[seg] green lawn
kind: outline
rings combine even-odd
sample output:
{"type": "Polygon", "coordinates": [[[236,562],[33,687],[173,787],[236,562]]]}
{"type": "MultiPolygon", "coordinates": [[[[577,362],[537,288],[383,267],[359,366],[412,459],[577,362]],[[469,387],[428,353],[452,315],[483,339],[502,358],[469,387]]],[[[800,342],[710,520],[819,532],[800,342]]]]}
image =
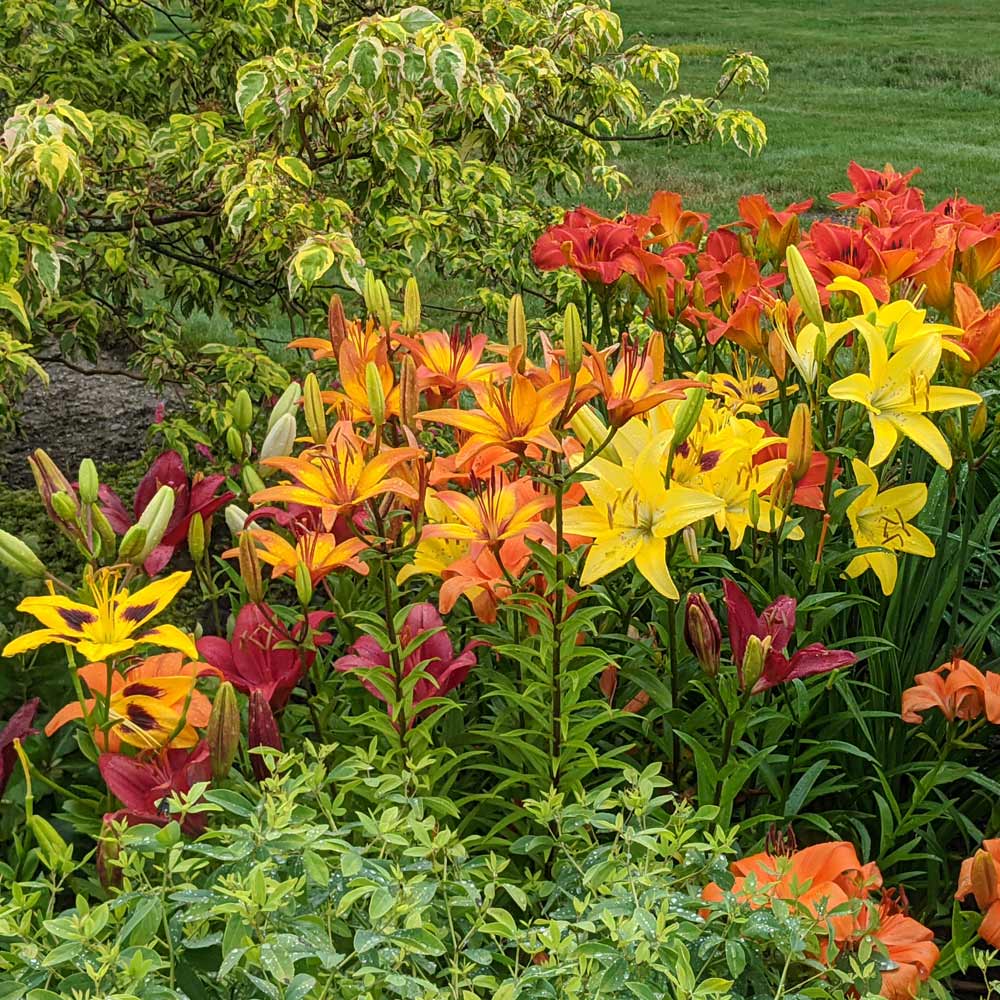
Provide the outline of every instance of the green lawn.
{"type": "Polygon", "coordinates": [[[732,219],[739,194],[760,191],[781,204],[846,188],[844,171],[851,158],[875,167],[891,161],[897,168],[923,167],[919,182],[931,203],[956,191],[1000,210],[1000,7],[995,0],[808,0],[802,3],[755,0],[707,4],[690,0],[612,0],[628,34],[671,47],[681,58],[681,92],[705,95],[714,86],[722,59],[733,48],[752,50],[769,62],[771,93],[744,101],[764,119],[770,140],[763,154],[751,160],[734,148],[709,147],[683,148],[656,143],[626,143],[618,159],[636,184],[627,199],[630,207],[641,207],[656,188],[678,189],[694,208],[710,210],[718,222],[732,219]]]}

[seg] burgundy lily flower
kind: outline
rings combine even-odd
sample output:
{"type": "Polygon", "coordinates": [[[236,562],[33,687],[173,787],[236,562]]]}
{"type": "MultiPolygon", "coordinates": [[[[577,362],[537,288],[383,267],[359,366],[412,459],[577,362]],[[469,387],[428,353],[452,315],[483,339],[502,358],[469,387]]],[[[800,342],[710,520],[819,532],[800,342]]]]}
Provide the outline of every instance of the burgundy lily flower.
{"type": "MultiPolygon", "coordinates": [[[[174,749],[165,750],[153,755],[146,754],[136,757],[118,753],[102,753],[98,762],[100,771],[109,789],[122,803],[125,808],[104,816],[105,822],[123,819],[130,825],[149,823],[162,826],[171,820],[165,803],[173,794],[189,792],[194,785],[211,779],[210,749],[207,743],[203,741],[190,750],[174,749]]],[[[190,814],[181,825],[185,833],[193,836],[203,832],[206,820],[202,814],[190,814]]]]}
{"type": "Polygon", "coordinates": [[[13,714],[0,733],[0,798],[2,796],[16,765],[17,755],[14,746],[14,740],[22,740],[38,731],[31,727],[39,705],[39,698],[34,698],[27,702],[13,714]]]}
{"type": "MultiPolygon", "coordinates": [[[[247,603],[238,613],[231,640],[215,636],[202,637],[197,643],[199,654],[205,661],[215,667],[239,690],[249,695],[259,692],[272,711],[279,711],[285,707],[294,688],[312,665],[316,655],[314,649],[300,650],[296,643],[304,634],[304,623],[300,622],[290,631],[266,603],[247,603]]],[[[312,647],[325,646],[332,641],[331,634],[317,631],[324,621],[332,616],[331,612],[316,611],[308,615],[312,647]]]]}
{"type": "Polygon", "coordinates": [[[201,517],[207,530],[209,520],[216,511],[236,496],[230,491],[215,495],[226,478],[220,474],[203,476],[199,473],[189,480],[182,456],[175,451],[167,451],[158,457],[138,485],[133,502],[133,514],[129,513],[116,493],[104,484],[100,485],[99,496],[102,511],[115,531],[123,535],[139,518],[162,485],[169,485],[175,493],[174,509],[162,541],[145,560],[144,571],[152,577],[168,564],[176,548],[186,543],[190,523],[196,516],[201,517]]]}
{"type": "Polygon", "coordinates": [[[817,642],[795,652],[791,657],[785,656],[785,651],[795,632],[797,601],[792,597],[783,595],[757,615],[746,594],[731,580],[725,579],[723,583],[728,615],[729,634],[734,659],[742,681],[742,667],[749,637],[754,636],[763,641],[770,640],[761,675],[752,686],[751,693],[756,694],[786,682],[828,672],[857,662],[857,655],[845,650],[830,650],[817,642]]]}
{"type": "MultiPolygon", "coordinates": [[[[476,660],[475,649],[485,643],[477,640],[469,643],[461,653],[457,654],[447,633],[441,616],[432,604],[422,603],[413,607],[400,631],[399,642],[404,649],[421,636],[426,636],[406,657],[403,666],[404,677],[421,667],[428,676],[418,679],[413,692],[414,715],[419,715],[419,706],[428,699],[443,696],[464,682],[476,660]]],[[[334,661],[334,668],[340,671],[359,672],[361,682],[367,690],[379,700],[386,701],[385,697],[375,684],[365,678],[364,673],[371,670],[384,670],[390,666],[390,655],[372,636],[363,636],[350,647],[349,653],[334,661]]],[[[394,706],[388,705],[390,719],[395,716],[394,706]]]]}

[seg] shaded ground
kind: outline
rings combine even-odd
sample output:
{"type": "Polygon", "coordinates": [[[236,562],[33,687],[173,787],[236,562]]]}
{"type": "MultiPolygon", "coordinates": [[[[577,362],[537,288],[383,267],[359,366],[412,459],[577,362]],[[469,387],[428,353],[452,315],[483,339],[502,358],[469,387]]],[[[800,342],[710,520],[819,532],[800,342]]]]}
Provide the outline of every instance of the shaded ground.
{"type": "MultiPolygon", "coordinates": [[[[19,404],[19,432],[13,440],[0,441],[0,484],[16,488],[34,484],[25,458],[36,448],[43,447],[69,476],[73,477],[81,459],[90,456],[100,468],[104,464],[120,465],[139,458],[145,447],[147,429],[153,420],[157,404],[162,398],[151,391],[140,381],[119,372],[127,371],[114,358],[99,361],[94,374],[73,370],[61,364],[47,365],[50,384],[34,383],[19,404]]],[[[77,367],[92,370],[96,367],[83,362],[77,367]]]]}

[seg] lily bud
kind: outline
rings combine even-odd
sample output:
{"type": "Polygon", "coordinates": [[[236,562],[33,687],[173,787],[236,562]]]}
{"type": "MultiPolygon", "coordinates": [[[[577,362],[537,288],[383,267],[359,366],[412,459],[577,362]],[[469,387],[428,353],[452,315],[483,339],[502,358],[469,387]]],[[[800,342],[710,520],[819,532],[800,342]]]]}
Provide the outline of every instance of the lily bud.
{"type": "Polygon", "coordinates": [[[392,320],[391,306],[386,287],[380,279],[376,278],[373,272],[366,271],[363,292],[366,309],[369,315],[376,317],[383,328],[388,329],[392,320]]]}
{"type": "Polygon", "coordinates": [[[322,400],[319,382],[315,373],[309,372],[303,382],[303,398],[305,419],[314,443],[319,444],[325,441],[328,433],[326,417],[326,409],[322,400]]]}
{"type": "MultiPolygon", "coordinates": [[[[258,688],[250,692],[248,719],[248,747],[252,749],[261,746],[267,746],[282,750],[283,746],[279,730],[271,708],[267,700],[258,688]]],[[[262,781],[271,775],[270,766],[265,758],[256,754],[251,754],[252,769],[257,780],[262,781]]]]}
{"type": "Polygon", "coordinates": [[[407,354],[401,363],[400,380],[400,396],[399,400],[400,412],[400,419],[403,426],[415,431],[416,425],[416,417],[419,411],[419,389],[417,381],[416,365],[412,356],[407,354]]]}
{"type": "Polygon", "coordinates": [[[674,424],[672,446],[676,449],[688,438],[698,422],[707,394],[707,390],[702,388],[692,388],[685,391],[685,399],[674,412],[674,424]]]}
{"type": "Polygon", "coordinates": [[[159,489],[139,518],[137,525],[144,528],[147,534],[145,542],[135,562],[140,563],[144,561],[156,546],[160,544],[166,532],[174,509],[176,498],[175,492],[171,486],[164,484],[159,489]]]}
{"type": "MultiPolygon", "coordinates": [[[[606,440],[609,433],[609,429],[600,416],[592,407],[584,405],[569,419],[569,426],[579,441],[585,446],[598,447],[606,440]]],[[[619,458],[613,446],[609,445],[603,453],[613,462],[618,462],[619,458]]]]}
{"type": "Polygon", "coordinates": [[[981,402],[977,407],[974,413],[970,426],[970,435],[971,439],[974,443],[979,441],[982,437],[986,429],[988,416],[986,405],[981,402]]]}
{"type": "Polygon", "coordinates": [[[121,852],[121,840],[116,834],[112,823],[105,821],[102,825],[98,839],[95,864],[100,883],[106,889],[122,887],[123,875],[120,867],[116,864],[121,852]]]}
{"type": "Polygon", "coordinates": [[[231,504],[226,507],[224,515],[227,526],[235,538],[244,528],[248,513],[235,504],[231,504]]]}
{"type": "Polygon", "coordinates": [[[21,576],[31,579],[43,578],[46,574],[45,566],[34,552],[20,539],[0,529],[0,562],[13,572],[21,576]]]}
{"type": "Polygon", "coordinates": [[[385,422],[385,397],[380,373],[376,364],[370,361],[366,366],[365,379],[369,408],[372,415],[372,420],[376,427],[381,427],[385,422]]]}
{"type": "Polygon", "coordinates": [[[224,681],[220,685],[214,699],[206,735],[210,750],[210,759],[213,778],[217,783],[228,775],[239,748],[241,732],[241,720],[240,711],[234,687],[230,682],[224,681]]]}
{"type": "Polygon", "coordinates": [[[507,317],[507,342],[512,353],[517,352],[517,365],[519,372],[523,373],[524,367],[524,360],[527,350],[527,332],[523,301],[520,294],[513,294],[509,301],[507,317]]]}
{"type": "Polygon", "coordinates": [[[700,555],[697,538],[697,532],[694,526],[689,525],[682,530],[682,540],[688,556],[692,563],[696,565],[700,563],[700,555]]]}
{"type": "Polygon", "coordinates": [[[804,315],[820,330],[824,330],[824,319],[818,290],[814,279],[797,247],[793,244],[787,247],[785,254],[788,275],[795,295],[804,315]]]}
{"type": "Polygon", "coordinates": [[[998,880],[996,864],[988,851],[981,849],[973,856],[971,870],[971,883],[977,906],[984,911],[994,903],[997,899],[998,880]]]}
{"type": "Polygon", "coordinates": [[[334,294],[331,298],[328,311],[328,331],[331,344],[335,356],[339,356],[339,350],[347,334],[347,320],[342,301],[338,295],[334,294]]]}
{"type": "Polygon", "coordinates": [[[79,510],[73,499],[65,492],[60,491],[55,493],[51,496],[51,506],[60,520],[70,523],[74,523],[77,521],[79,510]]]}
{"type": "Polygon", "coordinates": [[[117,543],[117,539],[114,531],[100,507],[96,504],[91,507],[91,523],[101,543],[102,551],[107,552],[114,552],[117,543]]]}
{"type": "Polygon", "coordinates": [[[244,489],[247,495],[252,495],[264,489],[265,485],[264,481],[254,467],[248,465],[243,467],[241,478],[244,489]]]}
{"type": "Polygon", "coordinates": [[[797,485],[809,471],[814,451],[810,409],[808,403],[799,403],[793,412],[788,435],[787,453],[788,469],[793,483],[797,485]]]}
{"type": "Polygon", "coordinates": [[[764,665],[772,643],[772,637],[768,636],[761,640],[758,636],[750,635],[748,639],[742,663],[740,667],[740,676],[741,686],[744,691],[752,691],[764,671],[764,665]]]}
{"type": "Polygon", "coordinates": [[[266,436],[260,450],[260,460],[289,455],[294,447],[296,432],[296,423],[295,416],[291,413],[285,413],[275,423],[266,436]]]}
{"type": "Polygon", "coordinates": [[[236,426],[230,426],[226,432],[226,441],[227,449],[232,457],[237,462],[242,462],[244,458],[244,436],[236,426]]]}
{"type": "Polygon", "coordinates": [[[76,493],[70,483],[46,452],[41,449],[37,449],[27,458],[35,481],[37,490],[48,512],[52,515],[51,497],[57,492],[61,492],[69,496],[76,502],[76,493]]]}
{"type": "Polygon", "coordinates": [[[147,536],[147,530],[137,523],[128,529],[122,539],[118,553],[118,559],[123,562],[139,563],[139,556],[145,547],[147,536]]]}
{"type": "Polygon", "coordinates": [[[239,565],[241,577],[247,589],[249,600],[255,604],[263,602],[263,582],[259,556],[250,532],[244,531],[239,535],[239,565]]]}
{"type": "Polygon", "coordinates": [[[99,478],[96,466],[92,459],[88,457],[83,459],[80,464],[78,476],[78,484],[80,500],[83,504],[91,505],[97,503],[99,487],[99,478]]]}
{"type": "Polygon", "coordinates": [[[583,332],[582,323],[579,312],[575,304],[569,303],[565,310],[563,326],[563,344],[568,372],[575,375],[582,368],[583,355],[583,332]]]}
{"type": "Polygon", "coordinates": [[[204,521],[200,514],[192,517],[189,523],[187,538],[188,549],[192,559],[196,564],[201,562],[204,557],[206,549],[206,533],[204,521]]]}
{"type": "Polygon", "coordinates": [[[231,407],[231,414],[234,424],[239,431],[245,433],[249,431],[253,421],[253,408],[250,396],[246,389],[240,389],[233,401],[231,407]]]}
{"type": "Polygon", "coordinates": [[[719,622],[703,594],[697,593],[688,593],[684,627],[685,641],[707,675],[713,678],[718,674],[721,660],[721,645],[722,637],[719,622]]]}
{"type": "Polygon", "coordinates": [[[309,569],[307,565],[303,562],[296,563],[295,574],[295,587],[298,598],[302,606],[306,607],[310,604],[313,594],[313,587],[309,569]]]}
{"type": "Polygon", "coordinates": [[[419,331],[421,322],[421,299],[419,285],[416,279],[411,276],[406,283],[404,291],[404,306],[402,328],[404,334],[411,335],[419,331]]]}
{"type": "Polygon", "coordinates": [[[269,433],[278,421],[287,414],[295,414],[302,392],[300,385],[296,382],[292,382],[284,391],[272,410],[267,427],[269,433]]]}
{"type": "Polygon", "coordinates": [[[748,499],[748,513],[751,526],[755,527],[759,524],[761,513],[760,498],[757,490],[752,490],[748,499]]]}

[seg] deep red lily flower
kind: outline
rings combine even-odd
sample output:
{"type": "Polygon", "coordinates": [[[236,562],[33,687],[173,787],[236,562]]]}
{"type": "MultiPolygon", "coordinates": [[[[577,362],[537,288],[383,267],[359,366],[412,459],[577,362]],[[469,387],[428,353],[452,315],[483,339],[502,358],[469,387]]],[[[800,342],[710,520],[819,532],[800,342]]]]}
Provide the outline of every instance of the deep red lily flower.
{"type": "Polygon", "coordinates": [[[910,182],[915,175],[920,172],[920,168],[916,168],[905,174],[900,173],[889,163],[881,170],[865,168],[853,160],[846,171],[853,191],[832,193],[829,198],[842,209],[868,207],[910,196],[914,203],[907,207],[923,207],[923,193],[920,189],[911,187],[910,182]]]}
{"type": "MultiPolygon", "coordinates": [[[[178,749],[165,750],[153,755],[146,754],[134,757],[118,753],[102,753],[98,762],[100,771],[109,789],[122,803],[125,808],[104,816],[105,822],[123,819],[130,825],[149,823],[162,826],[171,820],[165,803],[174,793],[188,793],[195,784],[211,780],[210,750],[208,744],[203,741],[189,751],[178,749]]],[[[204,814],[190,814],[185,819],[181,826],[186,834],[194,836],[204,831],[205,819],[204,814]]]]}
{"type": "Polygon", "coordinates": [[[169,485],[175,493],[174,509],[162,541],[145,560],[144,569],[148,576],[154,576],[168,564],[176,548],[186,543],[190,522],[198,515],[206,523],[216,511],[236,496],[230,490],[216,496],[218,490],[225,480],[222,474],[203,476],[198,473],[190,480],[181,455],[175,451],[167,451],[158,457],[138,485],[133,502],[133,515],[129,514],[119,496],[105,484],[100,486],[99,497],[102,511],[115,531],[122,536],[136,522],[162,485],[169,485]]]}
{"type": "Polygon", "coordinates": [[[0,733],[0,796],[1,798],[16,766],[17,756],[14,746],[14,740],[22,740],[38,731],[31,727],[39,705],[39,698],[34,698],[23,705],[13,714],[0,733]]]}
{"type": "Polygon", "coordinates": [[[884,303],[889,300],[889,290],[878,255],[866,239],[864,231],[856,227],[824,222],[815,222],[799,246],[804,260],[817,284],[821,300],[825,303],[829,301],[830,293],[825,288],[835,277],[843,275],[860,281],[869,287],[877,301],[884,303]]]}
{"type": "Polygon", "coordinates": [[[828,672],[858,662],[855,654],[845,650],[830,650],[818,643],[807,646],[787,658],[785,651],[795,632],[796,610],[797,603],[795,598],[785,595],[779,597],[758,616],[746,595],[732,580],[723,580],[725,601],[728,611],[728,626],[733,655],[742,680],[742,665],[750,635],[763,641],[770,640],[762,672],[750,691],[755,694],[789,681],[828,672]]]}
{"type": "Polygon", "coordinates": [[[613,284],[625,273],[635,274],[638,268],[637,252],[643,248],[634,226],[604,218],[584,208],[565,213],[562,223],[551,227],[538,238],[532,252],[532,260],[540,270],[547,271],[569,266],[588,282],[603,285],[613,284]]]}
{"type": "MultiPolygon", "coordinates": [[[[296,685],[313,664],[316,654],[314,648],[302,650],[295,644],[304,636],[304,623],[300,622],[290,631],[266,603],[247,603],[238,613],[231,640],[216,636],[205,636],[197,641],[198,653],[239,690],[249,695],[259,691],[274,712],[283,709],[296,685]]],[[[332,616],[331,612],[318,611],[308,614],[311,647],[326,646],[333,640],[329,633],[318,631],[323,622],[332,616]]]]}
{"type": "MultiPolygon", "coordinates": [[[[413,693],[414,714],[419,716],[419,706],[428,699],[443,696],[465,681],[476,660],[475,649],[485,644],[479,640],[471,642],[457,655],[444,626],[443,619],[433,605],[424,602],[413,607],[399,633],[399,642],[404,649],[422,636],[427,636],[414,647],[403,663],[403,672],[406,677],[420,666],[427,675],[416,682],[413,693]]],[[[351,646],[348,654],[339,658],[334,664],[336,670],[348,672],[359,671],[361,682],[370,693],[381,701],[387,700],[375,684],[365,678],[364,672],[374,669],[384,670],[390,666],[390,655],[372,636],[363,636],[351,646]]],[[[390,718],[394,717],[394,706],[389,705],[390,718]]]]}
{"type": "Polygon", "coordinates": [[[865,239],[876,255],[881,274],[889,285],[932,268],[948,254],[948,245],[937,240],[938,221],[930,214],[921,214],[897,225],[879,227],[872,225],[864,226],[865,239]]]}

